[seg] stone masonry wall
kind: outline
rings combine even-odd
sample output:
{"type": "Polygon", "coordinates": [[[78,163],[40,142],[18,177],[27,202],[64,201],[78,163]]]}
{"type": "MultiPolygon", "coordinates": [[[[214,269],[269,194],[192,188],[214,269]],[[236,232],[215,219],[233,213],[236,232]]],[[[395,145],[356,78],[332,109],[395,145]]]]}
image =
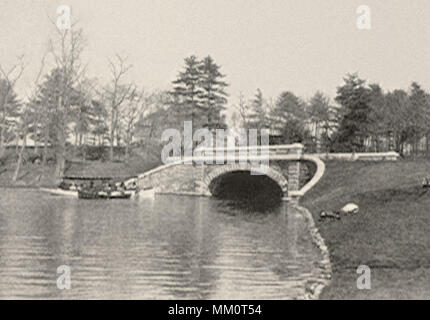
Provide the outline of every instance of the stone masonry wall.
{"type": "Polygon", "coordinates": [[[178,164],[166,168],[157,172],[139,178],[138,181],[139,188],[143,189],[150,188],[155,188],[156,193],[168,193],[191,194],[200,193],[198,186],[198,182],[201,178],[201,166],[189,164],[178,164]]]}
{"type": "MultiPolygon", "coordinates": [[[[220,167],[225,166],[225,170],[236,170],[238,164],[234,164],[229,167],[229,164],[223,165],[203,165],[178,163],[173,165],[167,166],[146,174],[139,176],[138,181],[139,188],[143,189],[154,188],[156,193],[171,193],[182,194],[205,195],[210,195],[209,187],[211,171],[216,170],[220,167]]],[[[271,172],[267,175],[278,182],[285,193],[298,191],[300,188],[300,161],[290,161],[281,160],[277,161],[270,161],[271,172]]],[[[282,152],[282,154],[296,154],[300,157],[304,146],[298,145],[295,147],[288,149],[287,152],[282,152]]],[[[245,169],[248,167],[245,163],[245,169]]]]}

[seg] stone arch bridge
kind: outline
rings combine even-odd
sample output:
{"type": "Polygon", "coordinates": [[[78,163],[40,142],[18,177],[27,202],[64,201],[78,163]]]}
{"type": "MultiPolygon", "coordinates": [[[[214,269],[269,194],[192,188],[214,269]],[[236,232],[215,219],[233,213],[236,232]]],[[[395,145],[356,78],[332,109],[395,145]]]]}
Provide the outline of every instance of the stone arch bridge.
{"type": "Polygon", "coordinates": [[[317,183],[324,173],[325,165],[320,159],[314,156],[303,154],[303,145],[299,144],[277,145],[265,147],[256,146],[215,149],[202,149],[201,156],[183,159],[166,164],[139,175],[137,183],[140,189],[154,188],[157,194],[176,194],[189,195],[210,196],[214,194],[214,181],[234,172],[249,172],[253,175],[262,175],[268,178],[277,185],[282,195],[282,199],[296,201],[317,183]]]}

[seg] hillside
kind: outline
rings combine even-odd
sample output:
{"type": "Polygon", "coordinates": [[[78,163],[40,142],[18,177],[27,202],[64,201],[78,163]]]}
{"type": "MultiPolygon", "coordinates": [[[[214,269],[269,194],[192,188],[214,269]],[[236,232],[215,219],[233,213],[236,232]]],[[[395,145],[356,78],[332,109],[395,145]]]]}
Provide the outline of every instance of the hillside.
{"type": "MultiPolygon", "coordinates": [[[[78,159],[67,161],[65,174],[66,176],[107,177],[113,176],[118,177],[124,177],[133,176],[142,173],[159,165],[161,161],[160,157],[151,153],[142,154],[136,151],[126,162],[125,160],[109,162],[100,160],[94,161],[83,161],[78,159]]],[[[32,163],[28,161],[22,165],[16,184],[11,182],[16,166],[17,157],[14,153],[9,156],[4,158],[0,165],[0,187],[56,187],[55,170],[55,164],[51,161],[46,166],[39,164],[32,163]]]]}
{"type": "Polygon", "coordinates": [[[318,184],[304,198],[301,204],[311,211],[330,252],[333,269],[332,284],[323,291],[321,299],[414,299],[427,298],[430,294],[430,190],[421,188],[420,181],[423,176],[430,176],[430,161],[421,160],[415,161],[401,161],[395,162],[328,162],[326,173],[318,184]],[[360,205],[360,213],[354,216],[347,216],[338,221],[317,222],[320,210],[338,210],[348,202],[354,202],[360,205]],[[356,269],[361,264],[368,265],[371,269],[372,290],[358,290],[356,286],[357,274],[356,269]]]}

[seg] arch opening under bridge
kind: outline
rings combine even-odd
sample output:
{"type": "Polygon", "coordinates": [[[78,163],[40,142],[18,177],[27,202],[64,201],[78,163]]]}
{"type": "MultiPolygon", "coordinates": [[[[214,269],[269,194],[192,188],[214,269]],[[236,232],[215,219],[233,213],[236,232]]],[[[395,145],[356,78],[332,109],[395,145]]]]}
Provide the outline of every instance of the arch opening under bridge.
{"type": "Polygon", "coordinates": [[[247,201],[253,203],[276,203],[281,201],[285,194],[280,185],[274,180],[266,175],[252,175],[250,171],[240,170],[235,171],[230,171],[220,175],[213,179],[209,185],[209,192],[213,197],[223,199],[247,201]]]}
{"type": "Polygon", "coordinates": [[[288,188],[288,180],[279,172],[270,167],[262,167],[257,169],[250,164],[230,164],[219,167],[208,174],[203,180],[209,192],[212,196],[220,198],[238,199],[253,199],[257,201],[267,199],[276,200],[280,200],[287,194],[288,188]]]}

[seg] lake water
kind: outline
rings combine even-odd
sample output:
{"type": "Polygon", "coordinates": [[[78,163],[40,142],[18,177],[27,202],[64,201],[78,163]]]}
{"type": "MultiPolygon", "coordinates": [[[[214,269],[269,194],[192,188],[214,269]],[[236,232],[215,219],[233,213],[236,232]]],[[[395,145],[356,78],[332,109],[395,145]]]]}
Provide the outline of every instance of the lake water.
{"type": "Polygon", "coordinates": [[[312,242],[307,226],[307,221],[298,211],[281,203],[266,212],[255,211],[230,201],[199,197],[167,196],[158,196],[153,200],[81,200],[47,194],[42,191],[26,189],[0,189],[0,298],[97,299],[293,299],[303,295],[305,282],[319,277],[317,265],[320,259],[319,251],[312,242]],[[68,265],[71,271],[71,288],[66,290],[57,289],[57,268],[61,265],[68,265]]]}

